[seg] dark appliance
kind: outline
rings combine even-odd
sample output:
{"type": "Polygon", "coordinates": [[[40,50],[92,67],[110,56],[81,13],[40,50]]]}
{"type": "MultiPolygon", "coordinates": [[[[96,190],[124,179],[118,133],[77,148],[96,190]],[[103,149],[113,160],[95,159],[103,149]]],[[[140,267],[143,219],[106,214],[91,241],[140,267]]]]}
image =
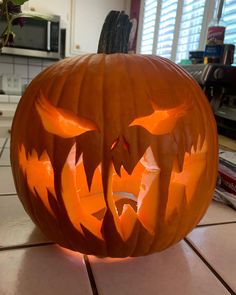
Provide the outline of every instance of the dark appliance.
{"type": "MultiPolygon", "coordinates": [[[[60,59],[60,16],[52,15],[39,14],[34,12],[23,13],[24,21],[24,25],[22,28],[19,26],[13,26],[13,30],[16,36],[14,40],[14,44],[11,46],[7,46],[2,49],[2,54],[8,54],[28,56],[44,58],[56,59],[60,59]]],[[[0,20],[0,27],[5,27],[6,25],[5,20],[0,20]]]]}
{"type": "Polygon", "coordinates": [[[198,83],[202,88],[206,95],[212,107],[216,120],[219,134],[225,135],[234,139],[236,139],[236,67],[231,65],[219,64],[192,64],[188,65],[181,65],[198,83]]]}

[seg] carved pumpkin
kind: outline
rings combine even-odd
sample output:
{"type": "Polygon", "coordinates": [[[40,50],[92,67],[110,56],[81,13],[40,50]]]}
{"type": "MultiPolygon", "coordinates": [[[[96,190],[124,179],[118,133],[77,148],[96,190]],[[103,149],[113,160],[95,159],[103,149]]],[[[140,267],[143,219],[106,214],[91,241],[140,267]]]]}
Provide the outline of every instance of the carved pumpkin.
{"type": "Polygon", "coordinates": [[[79,252],[101,256],[120,257],[145,255],[156,251],[160,251],[179,241],[198,223],[209,205],[215,185],[217,166],[217,145],[215,121],[207,101],[200,88],[182,69],[171,62],[159,57],[122,54],[95,54],[62,60],[46,69],[33,80],[22,97],[13,121],[11,141],[11,162],[17,192],[24,207],[33,220],[48,237],[62,246],[79,252]]]}

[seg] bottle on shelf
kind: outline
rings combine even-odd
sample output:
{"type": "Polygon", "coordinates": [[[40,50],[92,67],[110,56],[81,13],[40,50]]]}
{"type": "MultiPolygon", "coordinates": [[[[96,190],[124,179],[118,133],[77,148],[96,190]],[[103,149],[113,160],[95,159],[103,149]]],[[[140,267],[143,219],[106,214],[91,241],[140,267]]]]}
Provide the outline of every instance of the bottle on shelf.
{"type": "Polygon", "coordinates": [[[205,56],[205,58],[204,62],[207,63],[220,63],[221,57],[223,53],[223,49],[225,32],[226,27],[224,22],[222,19],[222,15],[224,4],[224,0],[217,0],[213,18],[211,22],[209,24],[207,34],[207,38],[204,56],[205,56]]]}

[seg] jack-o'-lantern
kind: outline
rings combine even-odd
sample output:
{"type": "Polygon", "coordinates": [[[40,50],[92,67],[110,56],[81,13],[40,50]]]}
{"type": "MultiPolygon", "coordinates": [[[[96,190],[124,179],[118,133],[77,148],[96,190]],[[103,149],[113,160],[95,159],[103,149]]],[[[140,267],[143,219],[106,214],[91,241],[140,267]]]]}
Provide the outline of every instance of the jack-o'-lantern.
{"type": "Polygon", "coordinates": [[[102,256],[119,257],[144,255],[167,248],[181,239],[198,223],[209,205],[215,185],[217,161],[217,146],[215,122],[210,107],[201,89],[182,69],[171,62],[159,57],[127,54],[94,54],[62,60],[46,69],[33,80],[20,101],[13,123],[11,141],[11,160],[16,189],[25,209],[33,220],[48,237],[62,246],[79,252],[102,256]]]}

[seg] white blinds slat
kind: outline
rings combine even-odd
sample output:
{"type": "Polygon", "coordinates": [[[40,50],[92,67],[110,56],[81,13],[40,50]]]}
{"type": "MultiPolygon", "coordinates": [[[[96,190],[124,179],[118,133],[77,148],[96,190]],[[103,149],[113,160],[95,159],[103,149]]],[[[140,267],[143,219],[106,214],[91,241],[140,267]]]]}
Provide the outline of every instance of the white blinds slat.
{"type": "Polygon", "coordinates": [[[181,20],[179,36],[177,48],[176,61],[179,62],[183,59],[188,59],[189,51],[193,50],[197,50],[200,42],[200,37],[202,26],[204,12],[205,2],[207,0],[198,0],[192,1],[184,0],[183,9],[181,20]]]}
{"type": "Polygon", "coordinates": [[[156,54],[168,58],[172,57],[171,56],[171,52],[173,43],[174,33],[175,28],[176,16],[178,1],[163,0],[162,3],[161,7],[160,22],[158,36],[157,43],[157,47],[156,54]],[[165,50],[162,49],[165,48],[165,50]]]}
{"type": "Polygon", "coordinates": [[[152,52],[153,45],[154,39],[155,25],[156,15],[157,5],[157,1],[151,0],[146,0],[144,3],[144,16],[142,32],[141,44],[140,48],[140,52],[144,54],[151,54],[152,52]]]}

